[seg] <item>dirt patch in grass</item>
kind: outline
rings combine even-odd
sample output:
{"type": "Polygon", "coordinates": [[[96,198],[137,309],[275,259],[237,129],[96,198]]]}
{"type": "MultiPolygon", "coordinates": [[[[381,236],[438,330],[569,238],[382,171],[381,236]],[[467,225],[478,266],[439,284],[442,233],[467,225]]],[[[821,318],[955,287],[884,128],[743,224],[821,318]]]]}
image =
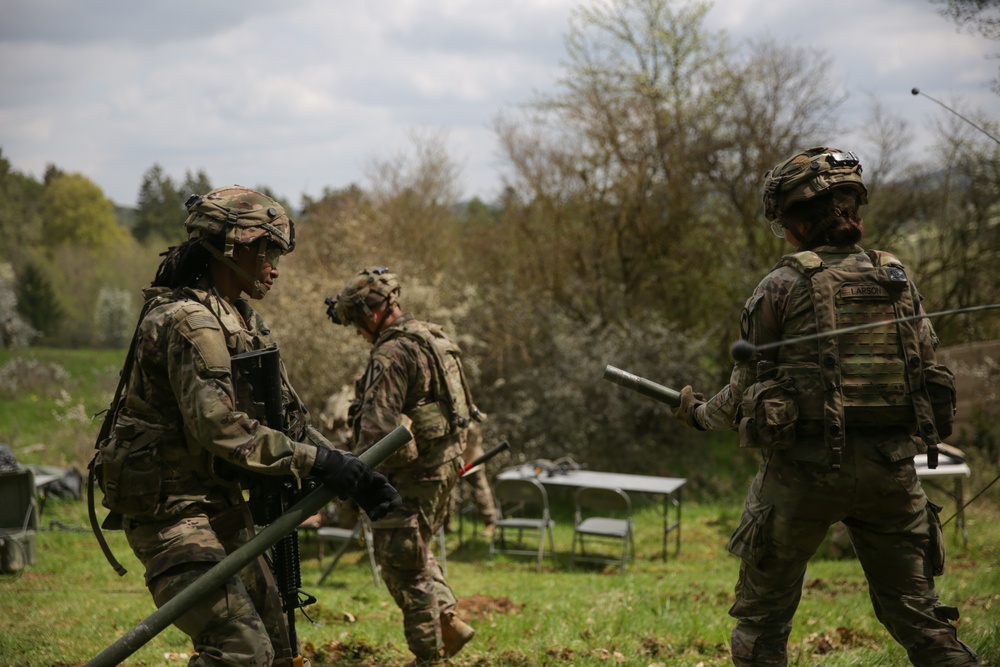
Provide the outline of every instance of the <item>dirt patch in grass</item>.
{"type": "Polygon", "coordinates": [[[385,646],[374,646],[362,641],[343,642],[335,640],[318,646],[307,641],[302,647],[302,652],[313,664],[326,665],[346,663],[351,665],[376,666],[385,662],[385,646]]]}
{"type": "Polygon", "coordinates": [[[519,614],[524,606],[515,603],[505,596],[495,597],[483,595],[475,595],[470,597],[459,599],[457,609],[461,617],[468,619],[489,619],[496,615],[519,614]]]}
{"type": "Polygon", "coordinates": [[[848,593],[857,593],[867,590],[867,583],[863,581],[829,580],[817,577],[809,579],[803,584],[804,591],[810,591],[818,597],[834,597],[848,593]]]}
{"type": "Polygon", "coordinates": [[[822,655],[838,650],[862,648],[874,650],[878,650],[878,643],[872,636],[844,627],[838,627],[834,632],[830,633],[815,632],[804,638],[801,642],[802,651],[807,654],[822,655]]]}

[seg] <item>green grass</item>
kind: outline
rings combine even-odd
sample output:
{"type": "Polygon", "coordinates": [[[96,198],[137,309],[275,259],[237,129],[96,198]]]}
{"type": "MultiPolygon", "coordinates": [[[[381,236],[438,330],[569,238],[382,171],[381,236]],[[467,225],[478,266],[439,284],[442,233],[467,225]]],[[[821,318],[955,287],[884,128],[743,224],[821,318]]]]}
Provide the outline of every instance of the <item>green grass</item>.
{"type": "MultiPolygon", "coordinates": [[[[684,506],[681,554],[670,552],[665,563],[660,556],[661,522],[655,503],[640,509],[637,520],[637,558],[622,577],[614,567],[569,569],[571,522],[564,508],[557,518],[556,563],[547,560],[541,573],[535,571],[532,557],[502,557],[489,561],[486,541],[470,537],[468,525],[461,548],[456,533],[448,536],[447,578],[460,599],[465,617],[478,629],[476,639],[451,663],[460,666],[513,665],[684,665],[709,667],[729,664],[728,639],[733,621],[727,615],[739,562],[724,551],[736,515],[730,504],[684,506]]],[[[82,665],[155,610],[142,582],[142,570],[119,532],[108,533],[113,549],[130,572],[120,579],[107,564],[86,526],[85,502],[51,501],[44,510],[38,537],[40,560],[18,578],[0,577],[0,665],[82,665]]],[[[401,615],[383,586],[375,589],[363,550],[349,550],[322,587],[314,585],[321,573],[316,541],[303,534],[303,588],[317,596],[318,603],[307,609],[316,626],[300,615],[297,626],[313,665],[401,665],[409,659],[402,633],[401,615]]],[[[905,655],[873,616],[861,568],[855,560],[813,560],[790,642],[791,665],[906,665],[905,655]]],[[[937,584],[943,601],[961,608],[960,637],[975,648],[990,665],[1000,664],[1000,512],[986,504],[969,507],[969,547],[964,549],[957,533],[948,526],[949,569],[937,584]]],[[[184,659],[164,656],[191,651],[187,637],[170,627],[127,660],[126,665],[184,665],[184,659]]]]}
{"type": "Polygon", "coordinates": [[[71,466],[83,469],[90,459],[100,422],[92,416],[107,408],[117,384],[118,374],[125,356],[125,350],[70,350],[32,347],[15,350],[0,350],[0,442],[10,446],[20,463],[71,466]],[[18,362],[31,361],[31,365],[19,365],[19,372],[11,372],[18,362]]]}
{"type": "MultiPolygon", "coordinates": [[[[624,577],[613,567],[570,569],[568,553],[573,530],[567,495],[554,490],[557,559],[536,573],[532,557],[502,557],[489,561],[487,543],[466,533],[462,547],[454,533],[447,540],[448,579],[459,598],[464,615],[477,630],[477,637],[451,663],[460,667],[551,665],[560,667],[602,665],[712,667],[729,664],[728,643],[733,620],[728,616],[739,562],[724,549],[742,509],[741,500],[688,500],[683,507],[681,553],[661,560],[661,520],[656,499],[637,497],[637,557],[624,577]]],[[[130,571],[120,579],[107,564],[87,526],[85,502],[50,500],[44,508],[38,537],[39,561],[18,577],[0,576],[0,666],[81,666],[154,611],[138,565],[120,532],[106,533],[115,553],[130,571]]],[[[29,349],[0,353],[0,368],[14,356],[61,365],[68,373],[56,386],[36,382],[29,391],[4,393],[0,405],[0,441],[11,443],[20,462],[78,466],[88,460],[98,425],[88,417],[107,406],[124,352],[29,349]]],[[[350,550],[322,587],[314,585],[321,573],[316,541],[303,534],[303,587],[319,599],[308,611],[316,625],[299,615],[298,632],[314,665],[402,665],[410,658],[403,638],[401,614],[383,586],[375,589],[363,550],[350,550]]],[[[908,664],[904,654],[874,617],[861,568],[855,560],[813,560],[790,642],[791,666],[891,666],[908,664]]],[[[978,651],[986,664],[1000,666],[1000,507],[995,487],[967,509],[969,544],[965,548],[953,524],[947,525],[948,571],[936,582],[943,602],[961,609],[960,637],[978,651]]],[[[186,658],[172,657],[190,651],[189,639],[171,626],[128,659],[126,665],[186,665],[186,658]]],[[[981,489],[997,473],[975,463],[965,497],[981,489]]],[[[929,484],[927,493],[951,515],[955,503],[929,484]]],[[[735,475],[726,488],[744,487],[752,470],[742,479],[735,475]]]]}

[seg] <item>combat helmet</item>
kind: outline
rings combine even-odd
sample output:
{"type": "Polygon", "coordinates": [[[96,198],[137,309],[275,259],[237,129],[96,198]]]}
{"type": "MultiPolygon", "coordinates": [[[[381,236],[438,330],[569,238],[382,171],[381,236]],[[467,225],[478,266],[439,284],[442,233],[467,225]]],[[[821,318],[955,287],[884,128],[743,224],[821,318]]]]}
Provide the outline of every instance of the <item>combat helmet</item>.
{"type": "Polygon", "coordinates": [[[294,250],[294,224],[280,204],[269,196],[239,185],[231,185],[218,188],[205,195],[192,194],[185,204],[189,214],[184,224],[190,239],[205,237],[225,237],[225,246],[222,254],[232,258],[234,245],[249,245],[254,241],[264,237],[283,254],[294,250]]]}
{"type": "Polygon", "coordinates": [[[854,153],[827,147],[814,147],[801,152],[778,164],[766,173],[764,178],[763,199],[765,217],[769,222],[779,220],[787,209],[796,203],[808,200],[836,188],[849,186],[857,189],[861,197],[861,204],[867,204],[867,190],[861,177],[862,169],[859,158],[854,153]]]}
{"type": "Polygon", "coordinates": [[[397,276],[384,266],[366,268],[354,275],[336,296],[325,300],[327,307],[327,314],[335,324],[346,326],[357,326],[372,316],[372,307],[384,302],[390,308],[398,303],[400,288],[397,276]]]}

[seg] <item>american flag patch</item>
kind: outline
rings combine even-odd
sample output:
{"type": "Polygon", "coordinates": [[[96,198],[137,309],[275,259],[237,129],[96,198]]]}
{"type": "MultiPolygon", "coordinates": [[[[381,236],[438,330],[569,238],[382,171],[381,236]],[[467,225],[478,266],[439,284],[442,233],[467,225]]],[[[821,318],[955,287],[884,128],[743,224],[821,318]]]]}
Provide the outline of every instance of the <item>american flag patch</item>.
{"type": "Polygon", "coordinates": [[[204,314],[196,314],[188,317],[186,321],[191,330],[206,328],[220,329],[220,327],[216,318],[210,315],[204,314]]]}

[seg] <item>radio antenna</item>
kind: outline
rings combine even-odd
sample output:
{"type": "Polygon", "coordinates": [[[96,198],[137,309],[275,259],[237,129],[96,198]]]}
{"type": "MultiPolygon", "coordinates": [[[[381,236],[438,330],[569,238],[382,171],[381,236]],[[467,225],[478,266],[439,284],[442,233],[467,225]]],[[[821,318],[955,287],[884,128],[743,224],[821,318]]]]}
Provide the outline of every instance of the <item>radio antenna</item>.
{"type": "Polygon", "coordinates": [[[1000,141],[986,130],[975,123],[960,113],[931,96],[924,93],[918,88],[914,87],[911,91],[913,96],[921,95],[929,99],[937,104],[960,118],[977,129],[999,145],[1000,145],[1000,141]]]}

